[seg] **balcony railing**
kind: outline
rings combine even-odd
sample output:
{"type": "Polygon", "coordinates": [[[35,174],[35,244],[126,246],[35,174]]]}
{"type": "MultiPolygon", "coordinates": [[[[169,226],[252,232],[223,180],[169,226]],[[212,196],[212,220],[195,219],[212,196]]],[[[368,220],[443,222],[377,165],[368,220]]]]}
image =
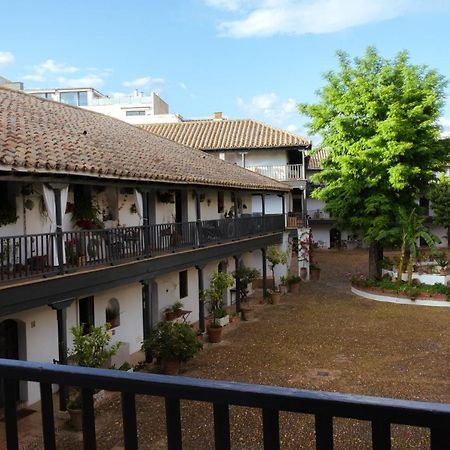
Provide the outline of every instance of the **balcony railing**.
{"type": "Polygon", "coordinates": [[[302,213],[290,212],[288,213],[287,214],[287,222],[286,227],[289,228],[294,228],[296,229],[305,227],[307,225],[307,221],[305,220],[304,219],[302,213]]]}
{"type": "Polygon", "coordinates": [[[331,214],[321,209],[316,209],[314,210],[308,210],[307,213],[308,218],[312,220],[328,220],[332,219],[331,214]]]}
{"type": "Polygon", "coordinates": [[[85,230],[64,232],[60,235],[53,233],[18,236],[0,237],[0,281],[25,278],[42,274],[61,273],[68,269],[112,263],[120,261],[154,256],[228,241],[255,236],[271,232],[284,231],[284,215],[257,216],[178,223],[158,224],[154,225],[95,230],[85,230]],[[62,239],[63,258],[58,257],[58,239],[62,239]]]}
{"type": "MultiPolygon", "coordinates": [[[[93,396],[95,388],[121,392],[123,438],[125,449],[138,449],[136,406],[136,394],[160,397],[165,399],[167,445],[169,449],[181,449],[183,436],[181,407],[181,400],[202,401],[213,405],[214,443],[215,449],[231,449],[230,422],[230,405],[255,408],[261,411],[262,442],[259,447],[269,450],[280,450],[280,411],[312,415],[315,420],[315,445],[318,450],[333,449],[333,418],[370,421],[372,429],[372,449],[391,449],[391,424],[397,424],[427,428],[430,432],[430,449],[435,450],[449,449],[450,443],[450,404],[433,403],[300,390],[288,388],[141,373],[130,373],[114,370],[66,366],[0,359],[0,371],[3,381],[6,438],[8,450],[17,450],[19,445],[16,405],[16,387],[19,380],[40,382],[42,425],[42,433],[45,449],[56,449],[54,415],[52,397],[52,384],[62,384],[82,387],[82,415],[84,448],[96,449],[96,435],[93,396]]],[[[310,446],[311,442],[297,442],[295,446],[301,448],[310,446]]],[[[351,448],[360,448],[362,444],[358,439],[351,448]]]]}
{"type": "Polygon", "coordinates": [[[273,165],[255,166],[251,166],[245,167],[249,170],[268,177],[281,181],[300,180],[304,179],[302,167],[302,164],[289,164],[285,165],[273,165]]]}

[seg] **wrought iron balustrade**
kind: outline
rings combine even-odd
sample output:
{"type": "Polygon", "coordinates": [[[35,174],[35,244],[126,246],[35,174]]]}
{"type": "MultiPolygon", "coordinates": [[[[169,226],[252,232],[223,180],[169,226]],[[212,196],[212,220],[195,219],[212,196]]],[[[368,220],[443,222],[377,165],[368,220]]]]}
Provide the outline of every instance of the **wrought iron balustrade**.
{"type": "Polygon", "coordinates": [[[64,231],[60,235],[53,233],[32,235],[0,237],[0,281],[25,278],[42,274],[54,274],[77,268],[118,262],[126,260],[150,257],[197,247],[260,235],[284,230],[284,215],[266,215],[177,223],[156,224],[145,226],[123,227],[109,229],[64,231]],[[62,240],[61,250],[63,254],[58,254],[58,239],[62,240]]]}
{"type": "MultiPolygon", "coordinates": [[[[19,379],[40,383],[42,424],[42,432],[45,450],[56,449],[53,403],[52,398],[52,384],[62,384],[81,387],[82,395],[82,415],[84,448],[96,449],[96,435],[93,398],[94,388],[121,392],[123,437],[125,449],[138,449],[136,395],[163,397],[165,401],[167,442],[169,450],[182,449],[181,402],[185,400],[201,401],[213,405],[214,444],[216,449],[227,450],[231,448],[229,405],[259,409],[262,414],[262,437],[261,448],[273,450],[280,449],[280,411],[311,415],[315,418],[315,445],[318,450],[333,449],[334,438],[333,425],[334,418],[341,418],[370,421],[372,430],[372,449],[391,449],[391,424],[397,424],[427,428],[430,432],[430,449],[435,450],[450,449],[450,404],[431,403],[296,389],[142,373],[129,373],[117,370],[97,369],[0,359],[0,373],[3,380],[5,425],[8,450],[17,450],[19,446],[16,405],[16,386],[19,379]]],[[[309,447],[311,442],[296,442],[298,448],[309,447]]],[[[361,442],[357,441],[352,448],[360,448],[361,442]]]]}

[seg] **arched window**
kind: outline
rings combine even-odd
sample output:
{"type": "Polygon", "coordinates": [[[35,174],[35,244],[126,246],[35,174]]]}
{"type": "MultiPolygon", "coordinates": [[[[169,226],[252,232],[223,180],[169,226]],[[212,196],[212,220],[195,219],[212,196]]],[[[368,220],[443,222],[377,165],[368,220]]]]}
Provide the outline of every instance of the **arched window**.
{"type": "Polygon", "coordinates": [[[115,298],[111,298],[108,302],[108,304],[106,310],[106,322],[110,323],[112,329],[113,328],[118,327],[120,324],[120,306],[119,301],[115,298]]]}

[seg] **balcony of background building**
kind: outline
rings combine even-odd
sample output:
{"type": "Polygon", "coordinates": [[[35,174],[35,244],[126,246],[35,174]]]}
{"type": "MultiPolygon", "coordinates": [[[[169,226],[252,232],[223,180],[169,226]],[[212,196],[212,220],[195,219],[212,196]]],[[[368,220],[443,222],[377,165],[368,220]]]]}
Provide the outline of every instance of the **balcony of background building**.
{"type": "Polygon", "coordinates": [[[333,223],[334,221],[333,217],[330,214],[330,213],[322,209],[316,209],[312,210],[308,210],[307,213],[307,218],[309,223],[324,223],[322,224],[329,223],[333,223]]]}
{"type": "MultiPolygon", "coordinates": [[[[230,406],[237,407],[257,408],[261,413],[262,437],[259,448],[276,450],[281,448],[280,429],[283,425],[283,412],[312,416],[313,420],[310,442],[296,442],[298,448],[313,445],[319,450],[334,449],[334,435],[333,426],[336,417],[354,421],[367,421],[371,424],[371,447],[375,449],[390,449],[393,424],[429,429],[429,448],[436,450],[448,449],[450,442],[450,404],[433,403],[304,390],[272,386],[267,386],[143,373],[129,373],[117,370],[99,369],[0,359],[0,371],[3,378],[5,425],[7,446],[8,450],[15,450],[19,448],[16,402],[16,389],[18,380],[26,380],[40,383],[42,423],[42,433],[45,449],[56,449],[54,413],[52,398],[52,384],[64,384],[81,387],[82,395],[83,440],[84,448],[95,449],[97,445],[93,393],[99,389],[121,392],[123,439],[125,449],[138,449],[138,429],[136,395],[156,396],[165,399],[165,431],[168,449],[181,449],[183,438],[182,418],[192,408],[199,408],[192,401],[212,406],[214,441],[210,443],[212,448],[227,450],[231,448],[233,423],[230,419],[230,406]],[[190,400],[181,408],[183,400],[190,400]]],[[[359,437],[355,435],[353,448],[360,448],[370,443],[362,443],[359,437]]]]}
{"type": "Polygon", "coordinates": [[[0,237],[0,281],[20,280],[41,275],[63,274],[68,271],[73,271],[86,267],[91,267],[118,263],[123,261],[147,258],[215,244],[219,244],[281,231],[285,230],[285,216],[281,214],[275,215],[254,216],[190,222],[157,224],[146,226],[122,227],[110,229],[70,231],[59,233],[47,233],[0,237]]]}
{"type": "Polygon", "coordinates": [[[246,166],[247,169],[257,173],[274,179],[280,181],[285,181],[304,180],[303,165],[301,164],[288,164],[284,165],[273,165],[251,166],[246,166]]]}

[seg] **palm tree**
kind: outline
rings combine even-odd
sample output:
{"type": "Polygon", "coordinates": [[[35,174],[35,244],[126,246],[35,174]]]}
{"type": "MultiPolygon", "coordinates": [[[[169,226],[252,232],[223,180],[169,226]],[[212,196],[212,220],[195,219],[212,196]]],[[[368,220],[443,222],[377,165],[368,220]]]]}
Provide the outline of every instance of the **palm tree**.
{"type": "Polygon", "coordinates": [[[417,243],[421,237],[431,249],[435,249],[438,238],[430,233],[424,225],[424,218],[420,213],[419,215],[414,207],[409,213],[406,208],[402,207],[398,209],[397,221],[397,225],[389,230],[385,230],[378,236],[378,240],[390,239],[397,241],[401,241],[401,251],[397,277],[397,281],[401,281],[404,267],[407,260],[408,285],[412,285],[412,280],[413,268],[419,247],[417,243]]]}

